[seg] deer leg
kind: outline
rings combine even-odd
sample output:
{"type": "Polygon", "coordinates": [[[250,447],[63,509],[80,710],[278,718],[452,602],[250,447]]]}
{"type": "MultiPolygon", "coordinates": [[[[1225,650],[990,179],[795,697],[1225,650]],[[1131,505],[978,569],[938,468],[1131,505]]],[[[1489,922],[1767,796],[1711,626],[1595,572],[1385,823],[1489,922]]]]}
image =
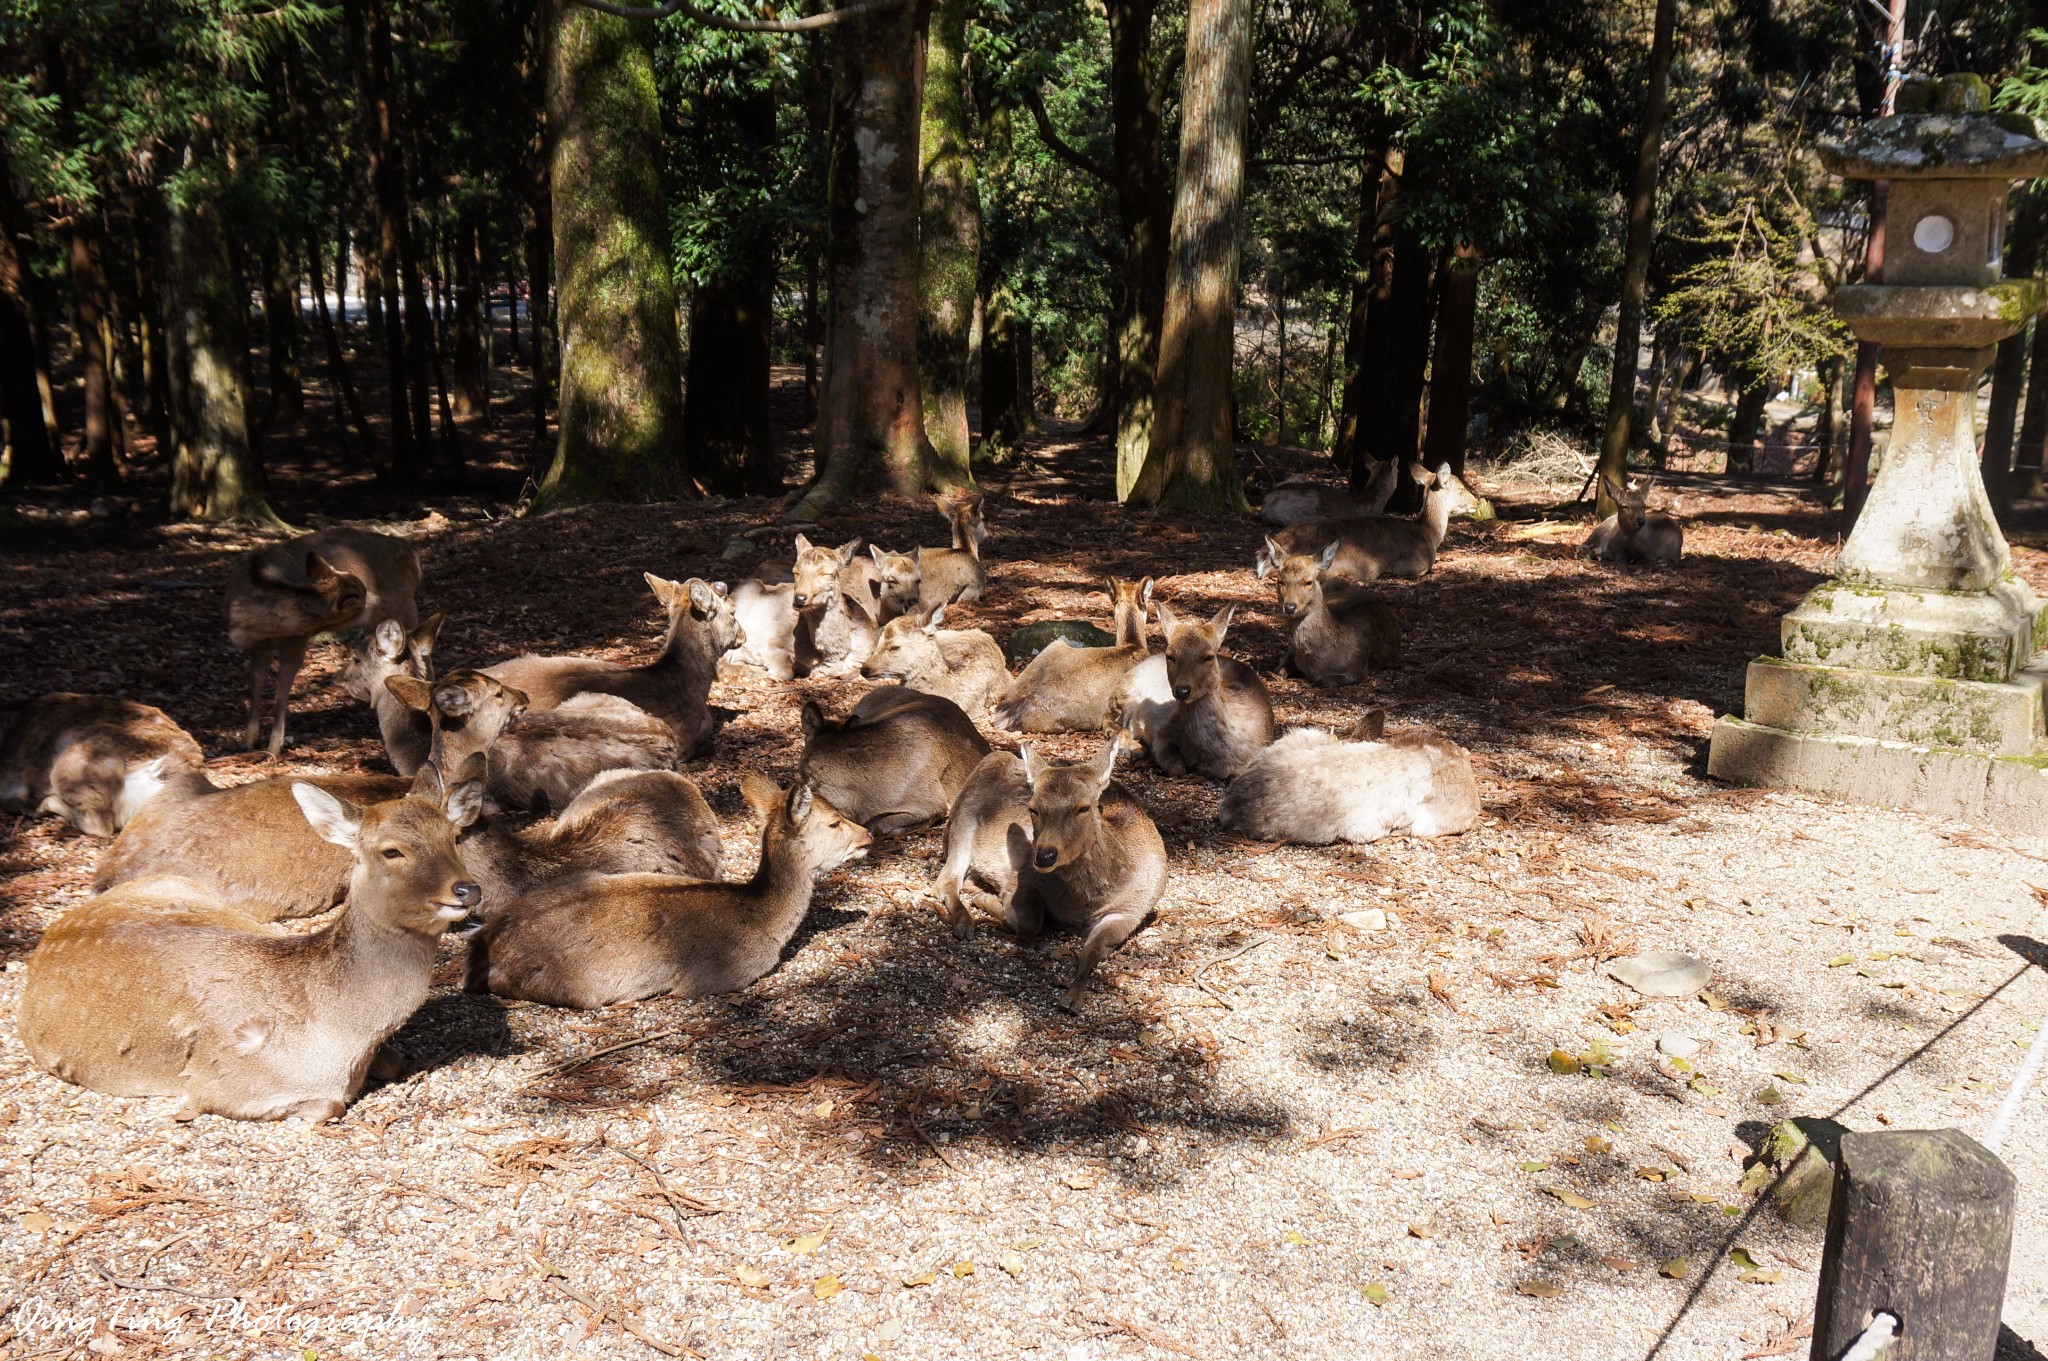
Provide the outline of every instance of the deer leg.
{"type": "Polygon", "coordinates": [[[249,663],[251,688],[248,719],[245,728],[245,749],[256,749],[261,734],[265,681],[271,669],[273,654],[267,649],[251,650],[249,663]]]}
{"type": "Polygon", "coordinates": [[[1073,978],[1062,1004],[1065,1010],[1078,1013],[1087,982],[1103,956],[1122,944],[1144,920],[1144,911],[1132,912],[1115,912],[1098,919],[1089,930],[1073,978]]]}
{"type": "Polygon", "coordinates": [[[278,649],[273,724],[268,750],[273,757],[281,756],[285,743],[287,714],[292,690],[297,674],[303,663],[306,647],[306,640],[297,640],[278,649]]]}

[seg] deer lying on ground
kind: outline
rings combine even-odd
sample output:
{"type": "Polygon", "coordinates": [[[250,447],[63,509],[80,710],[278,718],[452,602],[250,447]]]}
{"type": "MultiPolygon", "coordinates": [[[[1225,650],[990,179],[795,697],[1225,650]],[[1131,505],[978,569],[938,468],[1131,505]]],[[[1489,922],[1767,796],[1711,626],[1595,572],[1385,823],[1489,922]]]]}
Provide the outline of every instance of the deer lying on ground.
{"type": "Polygon", "coordinates": [[[918,609],[922,588],[922,571],[918,558],[913,554],[892,553],[876,545],[869,545],[869,585],[867,598],[873,601],[873,616],[877,626],[885,626],[894,619],[918,609]]]}
{"type": "Polygon", "coordinates": [[[470,949],[467,989],[565,1007],[592,1008],[661,994],[694,997],[740,990],[771,971],[810,908],[817,876],[865,853],[871,836],[801,782],[788,792],[751,770],[742,777],[742,793],[764,825],[759,867],[749,882],[704,882],[647,874],[578,876],[528,893],[491,918],[470,949]]]}
{"type": "Polygon", "coordinates": [[[532,712],[550,711],[578,694],[614,694],[670,726],[685,758],[696,751],[715,726],[707,702],[720,655],[739,642],[741,634],[725,585],[695,579],[680,583],[646,573],[645,579],[668,614],[668,629],[662,653],[654,662],[638,667],[582,656],[541,657],[528,654],[484,669],[485,673],[527,693],[532,712]]]}
{"type": "Polygon", "coordinates": [[[1428,733],[1404,733],[1382,740],[1375,714],[1368,715],[1363,730],[1341,736],[1313,727],[1290,731],[1265,750],[1225,791],[1218,815],[1220,825],[1256,838],[1317,845],[1338,841],[1365,843],[1398,833],[1427,837],[1463,833],[1476,824],[1481,806],[1468,752],[1428,733]]]}
{"type": "Polygon", "coordinates": [[[1011,680],[1001,648],[989,634],[979,629],[944,630],[945,604],[922,612],[902,614],[883,625],[875,648],[862,667],[864,677],[896,680],[909,688],[945,697],[970,714],[983,713],[1008,690],[1011,680]]]}
{"type": "Polygon", "coordinates": [[[265,682],[275,667],[271,755],[282,754],[290,695],[310,640],[319,633],[359,624],[370,629],[386,618],[396,619],[409,630],[417,624],[415,596],[420,579],[419,559],[411,546],[400,539],[356,529],[334,527],[244,554],[230,569],[224,611],[231,641],[250,654],[251,698],[244,745],[255,748],[261,731],[265,682]]]}
{"type": "Polygon", "coordinates": [[[1237,659],[1220,656],[1220,648],[1236,607],[1227,606],[1206,623],[1182,619],[1163,601],[1156,607],[1167,641],[1165,660],[1174,707],[1158,725],[1149,745],[1153,762],[1167,775],[1203,774],[1224,781],[1235,775],[1273,740],[1274,722],[1270,697],[1258,673],[1237,659]]]}
{"type": "Polygon", "coordinates": [[[1167,863],[1162,839],[1142,804],[1112,780],[1115,758],[1129,737],[1119,730],[1090,761],[1047,763],[1026,743],[1022,758],[994,751],[976,769],[952,807],[941,868],[929,890],[958,938],[972,933],[971,906],[994,918],[1021,940],[1035,939],[1047,914],[1086,933],[1063,1005],[1078,1011],[1085,986],[1102,957],[1124,942],[1155,909],[1165,882],[1167,863]]]}
{"type": "Polygon", "coordinates": [[[1287,480],[1272,487],[1261,502],[1260,514],[1265,523],[1286,526],[1317,520],[1383,515],[1397,487],[1399,466],[1396,459],[1375,460],[1364,454],[1364,461],[1370,465],[1365,491],[1356,493],[1305,478],[1287,480]]]}
{"type": "MultiPolygon", "coordinates": [[[[1321,552],[1334,541],[1339,549],[1326,573],[1364,583],[1383,577],[1421,577],[1431,570],[1453,514],[1476,509],[1479,502],[1445,462],[1434,474],[1419,465],[1410,465],[1411,477],[1425,488],[1424,507],[1418,518],[1384,516],[1323,519],[1291,525],[1269,539],[1289,555],[1321,552]]],[[[1264,554],[1270,571],[1270,548],[1264,554]]]]}
{"type": "Polygon", "coordinates": [[[122,698],[59,692],[36,697],[0,715],[0,809],[32,815],[55,815],[88,835],[111,838],[177,773],[203,765],[203,752],[191,736],[158,708],[122,698]]]}
{"type": "Polygon", "coordinates": [[[735,619],[742,637],[724,653],[724,659],[737,665],[761,668],[776,680],[791,680],[796,674],[796,647],[797,611],[793,601],[795,590],[793,582],[773,583],[750,577],[737,583],[731,590],[735,619]]]}
{"type": "Polygon", "coordinates": [[[362,808],[306,781],[292,789],[305,818],[322,838],[349,851],[349,908],[324,929],[302,935],[264,924],[230,899],[180,877],[158,877],[124,885],[62,915],[46,932],[30,960],[16,1020],[20,1037],[37,1065],[66,1081],[114,1095],[177,1095],[181,1121],[207,1112],[240,1119],[332,1119],[355,1097],[380,1046],[426,999],[442,932],[470,919],[482,896],[457,855],[454,822],[473,817],[482,789],[462,782],[444,792],[430,767],[407,796],[362,808]]]}
{"type": "Polygon", "coordinates": [[[1597,561],[1619,564],[1637,562],[1668,566],[1677,564],[1682,557],[1683,525],[1667,510],[1649,510],[1648,496],[1655,483],[1654,475],[1624,488],[1603,472],[1601,480],[1617,511],[1596,525],[1583,546],[1586,553],[1597,561]]]}
{"type": "Polygon", "coordinates": [[[876,629],[865,607],[857,609],[844,590],[840,576],[858,548],[858,539],[835,549],[816,546],[800,533],[795,540],[797,551],[791,602],[798,613],[793,642],[796,674],[824,677],[849,675],[857,671],[875,645],[876,629]]]}
{"type": "Polygon", "coordinates": [[[1292,621],[1291,637],[1282,662],[1313,682],[1328,687],[1347,687],[1399,662],[1400,625],[1390,609],[1344,578],[1327,576],[1340,546],[1333,542],[1315,556],[1288,553],[1269,536],[1266,556],[1258,563],[1258,576],[1273,577],[1282,613],[1292,621]]]}
{"type": "Polygon", "coordinates": [[[1126,709],[1132,670],[1146,659],[1145,614],[1154,584],[1149,576],[1136,583],[1114,579],[1108,581],[1115,612],[1116,646],[1101,648],[1079,647],[1057,638],[1029,662],[994,709],[993,724],[999,729],[1021,732],[1098,731],[1126,709]]]}
{"type": "Polygon", "coordinates": [[[805,740],[799,779],[846,817],[879,834],[894,834],[943,817],[963,784],[990,747],[961,708],[945,697],[891,684],[869,691],[845,720],[828,720],[815,700],[807,701],[801,714],[805,740]]]}
{"type": "Polygon", "coordinates": [[[427,680],[432,676],[430,658],[445,615],[436,612],[410,633],[395,620],[382,621],[364,637],[361,645],[341,674],[343,687],[351,697],[369,704],[378,725],[381,739],[393,768],[403,775],[412,775],[428,759],[432,733],[428,716],[409,705],[385,684],[392,675],[427,680]]]}
{"type": "Polygon", "coordinates": [[[988,534],[984,514],[984,497],[980,491],[972,489],[951,489],[936,496],[935,505],[951,526],[951,547],[947,549],[919,548],[917,554],[920,576],[919,607],[929,610],[937,605],[956,601],[964,603],[978,599],[985,589],[987,577],[979,554],[988,534]]]}

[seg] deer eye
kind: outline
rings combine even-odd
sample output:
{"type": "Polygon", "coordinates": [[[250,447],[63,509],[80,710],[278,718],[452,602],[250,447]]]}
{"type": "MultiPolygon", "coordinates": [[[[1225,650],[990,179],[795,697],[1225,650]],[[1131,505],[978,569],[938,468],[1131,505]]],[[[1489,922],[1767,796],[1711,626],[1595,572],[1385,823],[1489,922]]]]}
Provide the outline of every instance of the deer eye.
{"type": "Polygon", "coordinates": [[[394,847],[387,847],[382,852],[383,857],[387,860],[399,860],[404,858],[404,853],[401,849],[394,847]]]}

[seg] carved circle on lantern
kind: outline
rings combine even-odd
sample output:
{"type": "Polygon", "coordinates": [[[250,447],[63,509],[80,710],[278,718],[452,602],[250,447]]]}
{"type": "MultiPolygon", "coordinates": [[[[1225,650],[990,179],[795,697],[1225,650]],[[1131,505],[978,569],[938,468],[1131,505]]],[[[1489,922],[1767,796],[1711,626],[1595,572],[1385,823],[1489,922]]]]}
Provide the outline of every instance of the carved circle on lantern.
{"type": "Polygon", "coordinates": [[[1928,254],[1938,254],[1948,249],[1955,239],[1955,225],[1949,218],[1938,213],[1931,213],[1921,218],[1915,223],[1912,233],[1913,244],[1921,251],[1928,254]]]}

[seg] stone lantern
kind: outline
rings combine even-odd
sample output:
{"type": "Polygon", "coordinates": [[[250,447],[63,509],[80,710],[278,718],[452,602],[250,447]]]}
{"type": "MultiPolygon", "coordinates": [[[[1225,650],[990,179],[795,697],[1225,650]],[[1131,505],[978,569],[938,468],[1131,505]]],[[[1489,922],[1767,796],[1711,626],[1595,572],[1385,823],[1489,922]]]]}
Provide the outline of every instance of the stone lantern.
{"type": "Polygon", "coordinates": [[[1843,286],[1833,296],[1834,309],[1861,339],[1877,343],[1894,389],[1895,420],[1881,469],[1830,578],[1782,620],[1780,657],[1758,658],[1748,669],[1744,718],[1717,722],[1709,756],[1709,774],[1743,784],[1800,787],[1868,803],[1918,807],[2035,832],[2048,827],[2042,694],[2047,674],[2028,667],[2048,637],[2048,616],[2030,588],[2010,572],[2009,553],[1982,484],[1977,454],[1976,392],[1998,342],[2017,333],[2043,306],[2039,281],[2002,279],[2003,232],[2010,182],[2048,174],[2048,148],[2029,119],[1987,113],[1983,83],[1972,76],[1911,84],[1900,95],[1904,114],[1864,123],[1819,151],[1827,168],[1847,177],[1889,180],[1884,283],[1843,286]]]}

